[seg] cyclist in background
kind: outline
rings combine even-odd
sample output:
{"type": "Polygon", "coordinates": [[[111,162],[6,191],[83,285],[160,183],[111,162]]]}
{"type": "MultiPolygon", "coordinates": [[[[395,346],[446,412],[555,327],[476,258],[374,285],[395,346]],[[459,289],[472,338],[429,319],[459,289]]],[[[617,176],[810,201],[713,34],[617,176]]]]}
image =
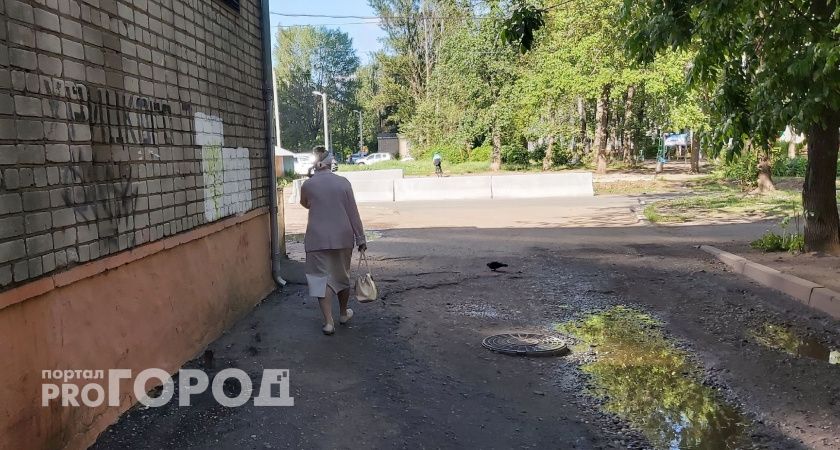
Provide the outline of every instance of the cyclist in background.
{"type": "Polygon", "coordinates": [[[433,163],[435,167],[435,174],[438,176],[442,176],[442,157],[439,153],[435,153],[433,157],[433,163]]]}

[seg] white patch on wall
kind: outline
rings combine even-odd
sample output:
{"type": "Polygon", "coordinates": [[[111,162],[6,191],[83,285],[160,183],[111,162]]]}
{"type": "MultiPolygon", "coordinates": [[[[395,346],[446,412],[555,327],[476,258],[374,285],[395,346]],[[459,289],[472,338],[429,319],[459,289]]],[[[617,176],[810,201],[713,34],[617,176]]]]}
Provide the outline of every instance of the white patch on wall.
{"type": "Polygon", "coordinates": [[[229,216],[249,211],[253,206],[252,200],[251,167],[248,148],[224,148],[223,124],[220,118],[199,113],[195,113],[196,144],[202,146],[202,169],[204,181],[204,208],[206,221],[211,222],[229,216]]]}
{"type": "Polygon", "coordinates": [[[218,117],[209,115],[197,111],[194,118],[195,126],[195,143],[199,146],[206,146],[215,145],[220,146],[224,145],[224,129],[222,119],[218,117]]]}

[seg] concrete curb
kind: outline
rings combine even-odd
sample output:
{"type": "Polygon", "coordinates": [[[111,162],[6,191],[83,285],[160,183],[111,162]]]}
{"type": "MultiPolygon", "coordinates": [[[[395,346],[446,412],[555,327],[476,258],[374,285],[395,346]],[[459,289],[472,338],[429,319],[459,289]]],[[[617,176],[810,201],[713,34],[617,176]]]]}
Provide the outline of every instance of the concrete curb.
{"type": "Polygon", "coordinates": [[[648,226],[653,225],[647,218],[644,213],[645,207],[647,203],[643,199],[638,199],[638,205],[630,208],[631,212],[636,216],[637,222],[643,225],[648,226]]]}
{"type": "Polygon", "coordinates": [[[766,266],[755,263],[737,255],[723,251],[712,246],[702,245],[700,249],[714,256],[731,268],[733,272],[744,275],[765,286],[787,294],[802,303],[827,314],[836,319],[840,319],[840,293],[834,291],[816,283],[784,273],[766,266]]]}

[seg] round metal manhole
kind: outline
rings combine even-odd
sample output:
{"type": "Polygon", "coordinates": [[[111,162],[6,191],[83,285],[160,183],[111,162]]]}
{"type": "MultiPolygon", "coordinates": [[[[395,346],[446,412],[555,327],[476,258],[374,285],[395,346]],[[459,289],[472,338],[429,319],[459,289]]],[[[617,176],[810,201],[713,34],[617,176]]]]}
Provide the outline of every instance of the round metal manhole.
{"type": "Polygon", "coordinates": [[[557,337],[539,334],[523,333],[511,333],[489,336],[483,340],[482,345],[489,350],[500,353],[512,355],[529,356],[558,356],[567,354],[570,351],[565,341],[557,337]]]}

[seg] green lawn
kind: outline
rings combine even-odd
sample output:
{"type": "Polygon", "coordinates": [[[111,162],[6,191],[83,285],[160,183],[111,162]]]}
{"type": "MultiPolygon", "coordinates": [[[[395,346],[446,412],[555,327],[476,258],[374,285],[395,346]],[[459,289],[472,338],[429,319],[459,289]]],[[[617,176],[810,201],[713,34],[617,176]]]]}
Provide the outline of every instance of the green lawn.
{"type": "MultiPolygon", "coordinates": [[[[372,165],[339,165],[339,172],[365,171],[395,169],[403,169],[405,176],[434,176],[434,166],[430,160],[426,160],[416,161],[387,161],[372,165]]],[[[459,175],[485,173],[491,170],[489,162],[466,162],[458,164],[443,164],[444,175],[459,175]]]]}
{"type": "MultiPolygon", "coordinates": [[[[735,183],[708,177],[686,184],[694,191],[694,195],[655,202],[645,207],[644,214],[649,221],[656,223],[679,223],[706,219],[751,218],[756,220],[789,217],[802,213],[801,187],[804,179],[792,177],[775,179],[776,191],[765,194],[754,194],[744,191],[735,183]]],[[[840,180],[838,180],[838,202],[840,202],[840,180]]]]}
{"type": "Polygon", "coordinates": [[[660,201],[645,207],[644,214],[649,221],[656,223],[679,223],[707,219],[718,219],[730,217],[764,219],[785,217],[800,213],[802,208],[802,202],[800,192],[789,190],[778,190],[774,192],[761,195],[748,193],[720,184],[710,186],[709,190],[700,189],[696,195],[660,201]]]}

